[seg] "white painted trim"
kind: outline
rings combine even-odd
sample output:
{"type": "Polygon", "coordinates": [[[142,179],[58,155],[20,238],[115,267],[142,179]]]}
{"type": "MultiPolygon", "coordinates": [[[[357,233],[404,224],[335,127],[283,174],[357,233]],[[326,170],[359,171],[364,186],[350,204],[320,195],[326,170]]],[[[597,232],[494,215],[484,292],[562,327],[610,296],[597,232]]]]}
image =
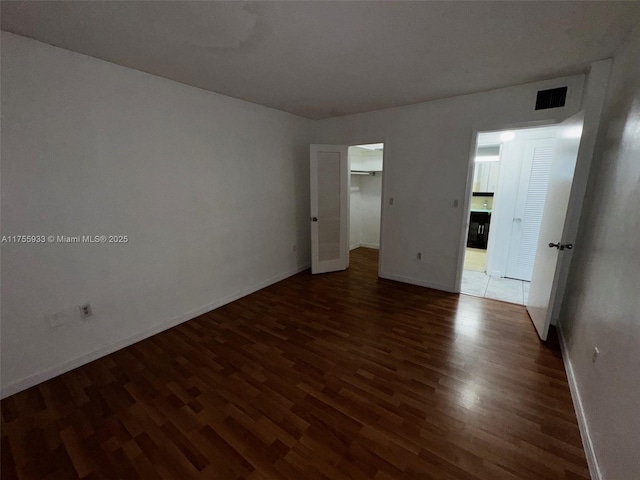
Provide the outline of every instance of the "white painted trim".
{"type": "Polygon", "coordinates": [[[353,249],[359,248],[361,247],[374,249],[379,250],[380,248],[380,246],[378,245],[366,243],[358,243],[354,245],[351,245],[350,247],[350,251],[355,250],[353,249]]]}
{"type": "Polygon", "coordinates": [[[40,372],[8,385],[1,390],[0,398],[4,398],[41,383],[124,348],[180,324],[193,319],[203,314],[218,308],[287,278],[310,268],[310,264],[305,264],[294,269],[270,278],[255,285],[225,297],[169,320],[144,331],[99,349],[40,372]]]}
{"type": "Polygon", "coordinates": [[[378,250],[379,248],[378,263],[378,276],[382,277],[382,270],[384,263],[383,255],[384,253],[383,245],[385,236],[384,234],[385,220],[385,197],[387,190],[386,185],[388,174],[387,176],[388,166],[388,154],[389,144],[385,135],[381,137],[383,145],[383,154],[382,167],[383,171],[381,185],[380,224],[379,243],[378,250]]]}
{"type": "Polygon", "coordinates": [[[456,275],[453,293],[461,293],[462,280],[468,236],[472,193],[473,178],[475,162],[474,162],[477,146],[479,128],[473,127],[468,160],[467,173],[467,178],[465,190],[463,197],[462,202],[458,202],[458,206],[463,210],[460,232],[460,238],[458,246],[457,257],[456,275]]]}
{"type": "Polygon", "coordinates": [[[603,480],[604,478],[601,473],[595,452],[594,446],[588,428],[588,423],[585,412],[583,408],[578,386],[574,373],[571,361],[568,354],[568,350],[561,323],[558,323],[557,328],[560,343],[560,347],[573,403],[579,427],[581,437],[590,474],[592,480],[603,480]]]}
{"type": "Polygon", "coordinates": [[[382,278],[410,284],[424,287],[443,291],[451,293],[460,293],[455,291],[454,287],[437,283],[428,282],[410,277],[407,277],[393,274],[389,274],[381,271],[379,275],[382,278]]]}

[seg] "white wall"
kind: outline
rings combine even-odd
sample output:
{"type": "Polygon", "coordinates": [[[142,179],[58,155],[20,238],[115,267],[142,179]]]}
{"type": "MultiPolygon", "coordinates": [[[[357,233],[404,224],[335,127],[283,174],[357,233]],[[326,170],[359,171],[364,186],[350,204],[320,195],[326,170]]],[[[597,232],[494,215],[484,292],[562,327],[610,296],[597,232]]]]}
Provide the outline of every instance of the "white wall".
{"type": "Polygon", "coordinates": [[[361,203],[361,214],[362,218],[361,229],[361,245],[365,247],[374,248],[379,248],[380,244],[380,226],[381,206],[382,184],[383,172],[378,172],[373,176],[367,176],[361,177],[360,199],[361,203]]]}
{"type": "Polygon", "coordinates": [[[350,217],[351,229],[350,248],[356,248],[360,246],[372,248],[379,248],[380,244],[380,226],[382,179],[382,172],[378,172],[374,175],[369,176],[351,175],[351,196],[350,217]]]}
{"type": "Polygon", "coordinates": [[[361,181],[364,176],[356,175],[350,175],[350,204],[349,219],[350,225],[349,248],[352,249],[358,248],[361,244],[362,219],[361,204],[361,181]]]}
{"type": "Polygon", "coordinates": [[[130,243],[117,245],[61,244],[28,245],[2,244],[2,394],[7,395],[237,297],[302,269],[309,261],[309,150],[313,121],[201,90],[2,32],[2,235],[34,234],[41,235],[129,235],[130,243]],[[94,314],[88,322],[75,318],[53,329],[43,317],[90,301],[94,314]]]}
{"type": "Polygon", "coordinates": [[[349,149],[349,158],[351,170],[362,171],[373,171],[378,172],[383,170],[383,150],[369,150],[356,146],[351,146],[349,149]]]}
{"type": "Polygon", "coordinates": [[[402,107],[319,121],[317,127],[316,143],[351,145],[383,141],[385,145],[384,185],[385,191],[382,239],[381,272],[384,277],[455,292],[463,257],[460,253],[467,232],[468,208],[473,170],[470,165],[477,132],[503,129],[507,127],[530,126],[560,121],[576,113],[580,108],[584,75],[570,77],[402,107]],[[536,91],[553,87],[569,85],[569,92],[566,106],[558,109],[534,111],[536,91]],[[416,261],[417,251],[423,251],[423,261],[416,261]],[[391,196],[395,204],[388,204],[391,196]]]}
{"type": "Polygon", "coordinates": [[[625,480],[640,477],[640,373],[640,256],[637,251],[640,244],[640,97],[640,30],[636,30],[635,38],[614,60],[607,99],[595,148],[594,158],[578,234],[572,254],[573,260],[560,317],[560,326],[567,345],[567,366],[573,377],[601,474],[606,480],[625,480]],[[601,350],[597,362],[591,363],[595,346],[601,350]]]}

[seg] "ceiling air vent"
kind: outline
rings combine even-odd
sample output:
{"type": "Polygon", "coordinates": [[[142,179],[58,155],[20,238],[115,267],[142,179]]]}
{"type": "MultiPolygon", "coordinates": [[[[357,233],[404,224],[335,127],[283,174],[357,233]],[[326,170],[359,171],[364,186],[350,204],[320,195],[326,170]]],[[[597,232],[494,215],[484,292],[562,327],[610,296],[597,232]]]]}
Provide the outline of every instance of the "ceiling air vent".
{"type": "Polygon", "coordinates": [[[562,87],[558,88],[538,91],[536,101],[535,110],[539,110],[562,107],[565,105],[568,87],[562,87]]]}

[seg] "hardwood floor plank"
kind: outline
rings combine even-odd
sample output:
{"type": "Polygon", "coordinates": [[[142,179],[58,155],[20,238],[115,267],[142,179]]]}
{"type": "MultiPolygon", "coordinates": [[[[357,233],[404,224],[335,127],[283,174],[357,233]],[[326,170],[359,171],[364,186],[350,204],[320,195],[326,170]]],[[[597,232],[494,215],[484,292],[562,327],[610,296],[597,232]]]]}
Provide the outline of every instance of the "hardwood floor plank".
{"type": "Polygon", "coordinates": [[[377,251],[362,248],[351,252],[351,266],[347,271],[315,276],[304,272],[2,401],[2,479],[66,478],[107,479],[298,479],[571,480],[590,478],[557,339],[540,343],[523,307],[476,297],[455,295],[377,278],[377,251]]]}

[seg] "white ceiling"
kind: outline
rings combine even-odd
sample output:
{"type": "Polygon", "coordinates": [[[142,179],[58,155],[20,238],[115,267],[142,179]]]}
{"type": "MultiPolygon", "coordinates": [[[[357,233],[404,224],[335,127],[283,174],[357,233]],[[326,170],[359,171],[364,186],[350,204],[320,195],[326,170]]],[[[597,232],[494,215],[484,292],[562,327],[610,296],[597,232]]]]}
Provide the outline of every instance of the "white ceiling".
{"type": "Polygon", "coordinates": [[[582,72],[594,61],[612,56],[632,27],[640,22],[640,2],[226,2],[185,2],[1,1],[1,29],[30,37],[67,49],[206,89],[310,118],[319,119],[420,102],[582,72]]]}

